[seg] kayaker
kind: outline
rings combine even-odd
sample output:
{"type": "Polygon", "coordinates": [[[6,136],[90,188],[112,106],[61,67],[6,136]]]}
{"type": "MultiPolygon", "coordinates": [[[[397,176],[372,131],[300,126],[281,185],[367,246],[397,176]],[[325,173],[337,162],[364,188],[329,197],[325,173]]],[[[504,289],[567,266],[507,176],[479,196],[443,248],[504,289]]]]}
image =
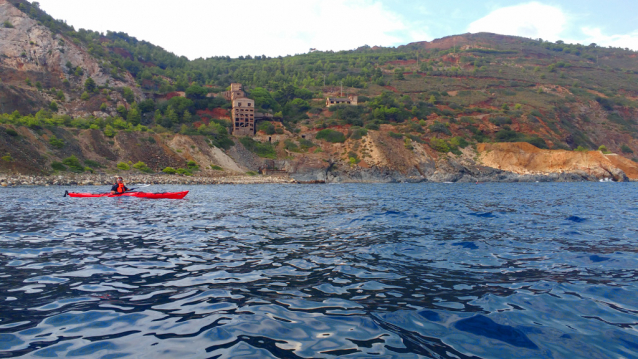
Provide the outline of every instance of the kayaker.
{"type": "Polygon", "coordinates": [[[127,191],[128,191],[128,188],[124,185],[122,177],[116,177],[116,183],[112,186],[111,191],[111,193],[112,195],[117,194],[122,194],[127,191]]]}

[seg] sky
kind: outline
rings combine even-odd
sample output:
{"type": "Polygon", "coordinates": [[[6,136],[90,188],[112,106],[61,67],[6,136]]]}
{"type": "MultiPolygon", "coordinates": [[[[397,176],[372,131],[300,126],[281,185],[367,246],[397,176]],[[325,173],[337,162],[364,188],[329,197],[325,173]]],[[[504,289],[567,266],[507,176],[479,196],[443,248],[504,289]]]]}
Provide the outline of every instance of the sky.
{"type": "Polygon", "coordinates": [[[57,19],[65,20],[77,29],[83,28],[103,32],[108,30],[125,32],[139,39],[148,41],[178,55],[192,59],[216,56],[265,55],[272,57],[305,53],[311,48],[336,51],[354,49],[363,45],[396,46],[418,41],[428,41],[446,36],[466,33],[489,32],[555,41],[562,40],[568,43],[595,44],[638,50],[638,0],[556,0],[552,1],[478,0],[255,0],[229,1],[207,0],[39,0],[41,8],[57,19]]]}

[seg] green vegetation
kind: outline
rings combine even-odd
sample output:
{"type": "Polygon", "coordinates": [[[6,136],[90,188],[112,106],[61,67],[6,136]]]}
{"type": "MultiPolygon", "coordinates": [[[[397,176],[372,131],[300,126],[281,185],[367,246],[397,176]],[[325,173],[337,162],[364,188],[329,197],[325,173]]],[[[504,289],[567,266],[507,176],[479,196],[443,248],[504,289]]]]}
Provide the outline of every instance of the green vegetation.
{"type": "Polygon", "coordinates": [[[224,171],[224,169],[220,166],[216,165],[212,165],[210,166],[212,170],[220,171],[224,171]]]}
{"type": "Polygon", "coordinates": [[[190,160],[190,161],[187,162],[187,169],[190,171],[198,171],[199,169],[199,167],[195,161],[190,160]]]}
{"type": "Polygon", "coordinates": [[[10,136],[14,137],[18,137],[19,134],[13,129],[9,128],[8,128],[4,130],[6,131],[5,132],[10,136]]]}
{"type": "Polygon", "coordinates": [[[81,164],[78,158],[74,155],[71,156],[66,158],[62,161],[62,164],[68,166],[68,169],[73,172],[80,173],[84,172],[85,171],[85,167],[81,164]]]}
{"type": "Polygon", "coordinates": [[[8,162],[13,162],[14,160],[10,154],[6,154],[5,156],[2,156],[2,160],[8,162]]]}
{"type": "Polygon", "coordinates": [[[248,150],[256,154],[260,157],[274,159],[276,159],[276,154],[275,147],[271,143],[267,142],[263,143],[256,141],[249,137],[242,137],[240,140],[241,144],[248,150]]]}
{"type": "Polygon", "coordinates": [[[611,153],[607,148],[605,145],[601,145],[600,147],[599,145],[598,151],[600,151],[604,154],[609,154],[611,153]]]}
{"type": "MultiPolygon", "coordinates": [[[[86,70],[67,62],[65,69],[64,91],[42,88],[56,100],[34,115],[0,114],[0,123],[27,127],[36,131],[56,126],[100,130],[108,137],[115,137],[118,132],[139,131],[169,132],[206,136],[208,144],[227,150],[235,143],[229,134],[230,122],[217,118],[232,105],[221,97],[206,97],[211,93],[223,92],[232,81],[242,83],[259,111],[273,114],[274,122],[264,121],[258,124],[258,130],[270,135],[287,131],[294,134],[303,126],[320,130],[315,138],[332,143],[362,140],[369,130],[377,130],[388,125],[394,125],[392,137],[401,138],[407,148],[430,137],[439,137],[452,152],[461,145],[452,144],[457,137],[466,142],[498,141],[502,142],[525,141],[544,149],[551,142],[555,148],[596,147],[586,133],[594,123],[574,110],[578,104],[596,103],[605,111],[606,127],[638,138],[638,124],[630,113],[638,107],[638,101],[625,94],[638,93],[638,68],[633,50],[519,38],[511,41],[502,41],[488,34],[473,34],[469,40],[481,44],[480,48],[424,49],[416,44],[390,48],[374,48],[363,46],[355,50],[319,52],[272,58],[264,56],[215,57],[190,61],[149,43],[120,32],[99,32],[74,28],[44,12],[33,2],[9,0],[28,16],[87,50],[101,64],[103,72],[122,82],[130,75],[137,81],[130,87],[117,88],[107,83],[99,85],[90,77],[80,83],[86,70]],[[79,96],[92,111],[113,106],[119,93],[128,104],[119,107],[117,117],[76,119],[57,114],[68,96],[75,99],[79,96]],[[326,110],[320,98],[342,84],[346,93],[359,95],[358,106],[337,105],[326,110]],[[138,90],[148,93],[147,98],[161,97],[175,91],[183,91],[187,94],[160,101],[135,99],[138,90]],[[459,58],[458,64],[448,62],[450,53],[459,58]],[[542,137],[516,132],[510,126],[518,131],[540,133],[542,137]],[[539,54],[531,60],[528,53],[539,54]]],[[[245,148],[263,157],[275,158],[274,145],[240,139],[245,148]]],[[[282,144],[289,151],[305,151],[316,146],[306,139],[292,139],[282,144]]],[[[631,154],[631,142],[620,150],[631,154]]],[[[7,20],[3,27],[13,27],[7,20]]],[[[58,40],[62,49],[65,40],[58,40]]],[[[437,139],[438,148],[445,149],[437,139]]]]}
{"type": "Polygon", "coordinates": [[[123,162],[119,162],[116,167],[121,170],[123,170],[127,171],[131,169],[131,168],[128,163],[123,162]]]}
{"type": "Polygon", "coordinates": [[[162,172],[163,172],[167,174],[175,174],[177,173],[177,169],[176,171],[173,167],[167,167],[162,170],[162,172]]]}
{"type": "Polygon", "coordinates": [[[10,21],[6,20],[5,22],[4,20],[3,27],[6,28],[14,28],[13,24],[10,21]]]}
{"type": "Polygon", "coordinates": [[[324,140],[331,143],[342,143],[346,141],[346,137],[345,136],[342,132],[329,129],[325,129],[320,131],[319,131],[316,136],[317,141],[318,140],[324,140]]]}
{"type": "Polygon", "coordinates": [[[84,160],[84,165],[91,168],[102,168],[105,167],[98,162],[93,160],[87,159],[88,160],[84,160]]]}
{"type": "Polygon", "coordinates": [[[258,174],[258,173],[253,171],[250,171],[246,172],[246,175],[251,176],[257,176],[258,174]]]}
{"type": "Polygon", "coordinates": [[[56,171],[66,171],[67,169],[67,167],[62,164],[63,163],[59,162],[53,161],[51,165],[52,169],[56,171]]]}
{"type": "MultiPolygon", "coordinates": [[[[146,163],[139,161],[132,166],[133,168],[145,173],[153,173],[153,171],[148,167],[146,163]]],[[[118,167],[119,169],[119,165],[118,163],[118,167]]]]}
{"type": "Polygon", "coordinates": [[[51,146],[56,148],[59,149],[63,148],[65,146],[65,142],[63,140],[59,139],[54,135],[52,135],[49,139],[49,143],[51,146]]]}
{"type": "Polygon", "coordinates": [[[621,150],[622,152],[627,154],[634,153],[634,152],[630,147],[625,144],[624,143],[621,147],[621,150]]]}

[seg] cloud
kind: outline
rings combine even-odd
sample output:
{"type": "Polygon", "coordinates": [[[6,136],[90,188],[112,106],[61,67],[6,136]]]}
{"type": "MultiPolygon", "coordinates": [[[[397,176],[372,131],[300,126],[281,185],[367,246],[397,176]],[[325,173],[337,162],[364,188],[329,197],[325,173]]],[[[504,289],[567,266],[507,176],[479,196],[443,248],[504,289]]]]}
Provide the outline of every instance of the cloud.
{"type": "Polygon", "coordinates": [[[603,35],[601,28],[583,27],[581,30],[586,37],[584,42],[584,44],[595,43],[600,46],[608,46],[624,48],[629,48],[633,50],[638,50],[638,30],[628,34],[610,35],[603,35]]]}
{"type": "Polygon", "coordinates": [[[483,32],[487,32],[533,38],[542,38],[545,40],[555,41],[560,39],[560,36],[566,27],[568,20],[566,15],[560,8],[535,2],[496,9],[486,16],[471,23],[468,27],[468,31],[472,33],[483,32]]]}
{"type": "Polygon", "coordinates": [[[169,0],[109,0],[107,7],[104,2],[80,0],[40,0],[41,7],[57,18],[66,19],[68,23],[76,27],[102,31],[121,31],[163,47],[168,50],[191,58],[217,56],[261,55],[276,56],[307,52],[311,47],[323,50],[344,50],[353,49],[365,44],[391,46],[430,38],[425,31],[417,28],[403,17],[387,8],[378,0],[279,0],[265,1],[261,0],[227,1],[192,0],[180,2],[169,0]]]}

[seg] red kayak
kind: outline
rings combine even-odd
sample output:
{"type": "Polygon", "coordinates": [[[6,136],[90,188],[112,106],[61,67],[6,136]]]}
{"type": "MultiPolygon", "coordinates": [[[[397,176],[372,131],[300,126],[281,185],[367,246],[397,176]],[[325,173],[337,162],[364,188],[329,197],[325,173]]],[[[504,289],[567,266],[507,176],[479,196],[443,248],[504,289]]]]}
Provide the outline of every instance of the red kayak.
{"type": "Polygon", "coordinates": [[[140,192],[134,191],[132,192],[126,192],[122,194],[115,194],[115,195],[108,193],[97,194],[91,193],[81,193],[65,192],[65,195],[72,197],[84,198],[95,197],[120,197],[124,196],[141,198],[156,199],[183,199],[190,191],[175,192],[155,193],[140,192]]]}

